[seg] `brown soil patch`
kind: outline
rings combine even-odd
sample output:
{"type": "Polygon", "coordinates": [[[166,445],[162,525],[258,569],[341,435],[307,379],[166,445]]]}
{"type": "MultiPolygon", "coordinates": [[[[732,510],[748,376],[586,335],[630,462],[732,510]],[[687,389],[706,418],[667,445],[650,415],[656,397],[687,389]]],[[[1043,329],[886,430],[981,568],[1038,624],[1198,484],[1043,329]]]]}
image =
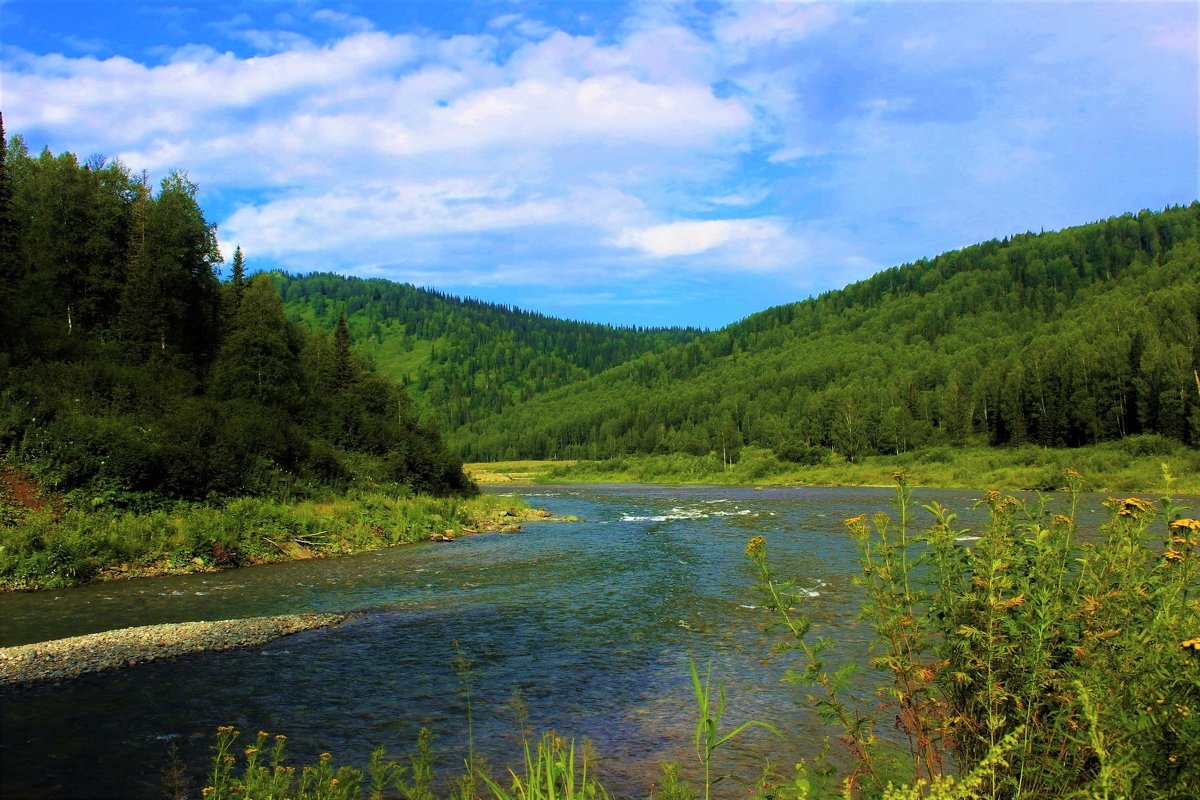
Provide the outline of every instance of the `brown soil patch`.
{"type": "Polygon", "coordinates": [[[49,505],[44,498],[41,488],[24,476],[13,470],[6,464],[0,463],[0,496],[26,509],[33,511],[42,511],[49,505]]]}

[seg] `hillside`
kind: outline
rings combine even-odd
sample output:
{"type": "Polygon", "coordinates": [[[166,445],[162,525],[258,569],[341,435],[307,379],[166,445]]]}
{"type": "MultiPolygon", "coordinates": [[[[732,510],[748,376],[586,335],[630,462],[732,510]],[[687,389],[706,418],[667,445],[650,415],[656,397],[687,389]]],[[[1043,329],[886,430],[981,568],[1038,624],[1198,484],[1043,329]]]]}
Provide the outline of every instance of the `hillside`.
{"type": "Polygon", "coordinates": [[[80,507],[155,507],[168,502],[217,500],[246,495],[294,498],[383,481],[434,494],[469,493],[475,490],[437,428],[420,419],[402,387],[374,373],[353,352],[344,326],[332,336],[310,335],[286,319],[279,292],[265,275],[246,279],[240,250],[235,254],[230,281],[219,282],[216,233],[197,202],[197,188],[183,172],[171,172],[156,190],[120,162],[96,156],[81,164],[72,153],[30,155],[19,135],[8,145],[0,122],[0,450],[0,457],[80,507]]]}
{"type": "Polygon", "coordinates": [[[435,291],[379,279],[365,279],[326,274],[299,276],[272,274],[291,319],[318,330],[333,331],[340,314],[345,314],[359,352],[366,355],[378,372],[404,383],[416,406],[443,427],[453,429],[486,416],[500,412],[559,387],[580,381],[640,356],[662,352],[701,336],[699,329],[653,328],[627,328],[557,319],[511,307],[458,298],[435,291]]]}
{"type": "Polygon", "coordinates": [[[870,453],[897,453],[932,445],[978,442],[1070,447],[1147,433],[1198,446],[1200,437],[1200,202],[1189,206],[1123,216],[1054,233],[1029,234],[988,242],[882,272],[867,280],[802,302],[775,307],[721,330],[659,352],[645,354],[587,380],[537,395],[512,409],[454,428],[448,438],[469,461],[527,458],[599,458],[652,453],[714,453],[732,461],[746,444],[771,450],[781,459],[803,463],[837,453],[850,460],[870,453]]]}

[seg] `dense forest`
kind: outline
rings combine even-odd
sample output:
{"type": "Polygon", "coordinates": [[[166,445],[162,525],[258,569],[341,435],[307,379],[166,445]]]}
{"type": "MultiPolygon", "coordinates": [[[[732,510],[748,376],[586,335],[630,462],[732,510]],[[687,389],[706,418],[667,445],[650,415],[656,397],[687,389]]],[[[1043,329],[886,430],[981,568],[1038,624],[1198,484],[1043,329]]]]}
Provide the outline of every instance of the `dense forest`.
{"type": "Polygon", "coordinates": [[[643,355],[591,379],[540,395],[509,411],[480,419],[452,431],[448,437],[470,461],[522,458],[600,458],[657,453],[717,454],[733,462],[744,445],[768,448],[781,460],[812,464],[834,453],[851,460],[867,454],[899,453],[928,446],[979,443],[1072,447],[1139,434],[1153,434],[1198,447],[1200,440],[1200,202],[1187,206],[1118,217],[1053,233],[1027,234],[981,244],[885,271],[842,290],[771,309],[668,350],[643,355]]]}
{"type": "Polygon", "coordinates": [[[461,457],[482,461],[521,458],[602,458],[661,453],[715,454],[732,463],[747,446],[797,464],[958,444],[1080,446],[1144,433],[1200,447],[1200,203],[1114,218],[1065,230],[995,240],[888,270],[840,290],[767,310],[718,331],[621,328],[561,320],[392,282],[325,275],[246,274],[252,267],[238,250],[222,284],[215,238],[185,174],[170,173],[156,190],[121,163],[44,151],[34,158],[18,136],[5,146],[0,194],[0,449],[60,491],[83,490],[97,502],[299,491],[370,475],[434,492],[471,489],[438,431],[461,457]]]}
{"type": "Polygon", "coordinates": [[[236,495],[301,496],[324,487],[344,487],[357,480],[391,482],[432,493],[468,493],[475,490],[434,425],[422,421],[401,385],[369,370],[366,360],[354,351],[346,321],[312,335],[288,320],[275,285],[266,274],[249,278],[240,248],[234,255],[227,280],[221,283],[215,233],[197,202],[197,187],[181,172],[171,172],[156,189],[121,163],[96,156],[81,164],[72,153],[31,155],[19,135],[5,142],[0,121],[0,440],[0,451],[50,489],[95,506],[144,506],[164,501],[211,499],[236,495]]]}
{"type": "Polygon", "coordinates": [[[455,298],[439,292],[379,279],[365,279],[326,274],[295,276],[277,273],[273,275],[291,319],[330,332],[344,313],[360,349],[380,371],[404,382],[417,405],[447,428],[457,428],[487,415],[500,412],[553,389],[591,377],[641,355],[662,352],[700,337],[699,329],[661,328],[626,328],[561,320],[512,307],[455,298]]]}

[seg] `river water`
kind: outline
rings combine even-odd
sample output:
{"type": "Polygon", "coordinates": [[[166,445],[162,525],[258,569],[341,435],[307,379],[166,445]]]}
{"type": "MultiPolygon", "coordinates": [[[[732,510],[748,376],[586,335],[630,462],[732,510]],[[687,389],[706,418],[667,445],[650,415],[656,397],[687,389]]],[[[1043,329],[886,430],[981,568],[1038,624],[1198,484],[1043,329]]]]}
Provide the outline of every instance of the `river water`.
{"type": "MultiPolygon", "coordinates": [[[[445,770],[461,765],[467,740],[467,706],[463,683],[453,666],[456,642],[473,662],[471,690],[475,742],[495,767],[518,763],[519,727],[592,740],[601,756],[601,778],[617,796],[645,797],[664,760],[695,764],[689,658],[728,686],[730,725],[751,717],[770,721],[786,733],[782,741],[760,731],[741,738],[723,755],[725,767],[751,774],[765,752],[783,766],[818,751],[824,731],[804,707],[802,690],[780,681],[787,661],[770,653],[773,641],[742,550],[750,536],[764,534],[779,575],[797,580],[817,634],[835,639],[831,662],[866,656],[868,631],[858,623],[857,555],[841,520],[888,507],[892,493],[883,489],[802,488],[766,489],[592,486],[530,489],[523,494],[532,504],[583,521],[529,523],[519,535],[488,534],[340,558],[255,567],[218,574],[130,580],[68,590],[0,595],[0,644],[11,645],[134,625],[316,611],[365,611],[337,628],[305,632],[251,650],[198,654],[49,685],[0,691],[0,797],[165,797],[161,779],[173,747],[199,783],[218,724],[287,734],[292,758],[307,763],[326,750],[339,762],[365,766],[370,750],[381,744],[397,756],[411,749],[420,726],[428,726],[445,770]]],[[[976,491],[916,495],[919,503],[935,497],[968,524],[981,524],[976,491]]],[[[1080,521],[1093,524],[1102,512],[1099,496],[1087,498],[1080,521]]],[[[859,692],[870,703],[867,675],[859,692]]]]}

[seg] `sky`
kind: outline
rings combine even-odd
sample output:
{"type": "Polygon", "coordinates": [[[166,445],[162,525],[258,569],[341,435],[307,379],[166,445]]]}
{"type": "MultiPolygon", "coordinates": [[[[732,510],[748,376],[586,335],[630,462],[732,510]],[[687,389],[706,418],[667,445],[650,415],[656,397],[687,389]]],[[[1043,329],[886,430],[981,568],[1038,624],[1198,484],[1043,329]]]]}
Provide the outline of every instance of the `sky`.
{"type": "Polygon", "coordinates": [[[614,2],[223,0],[0,0],[0,105],[7,134],[21,134],[29,149],[113,157],[157,181],[176,168],[187,172],[227,259],[239,243],[251,270],[323,271],[396,280],[560,317],[623,325],[720,327],[757,311],[835,289],[884,269],[985,240],[1191,202],[1200,196],[1200,3],[1005,2],[922,3],[614,2]]]}

